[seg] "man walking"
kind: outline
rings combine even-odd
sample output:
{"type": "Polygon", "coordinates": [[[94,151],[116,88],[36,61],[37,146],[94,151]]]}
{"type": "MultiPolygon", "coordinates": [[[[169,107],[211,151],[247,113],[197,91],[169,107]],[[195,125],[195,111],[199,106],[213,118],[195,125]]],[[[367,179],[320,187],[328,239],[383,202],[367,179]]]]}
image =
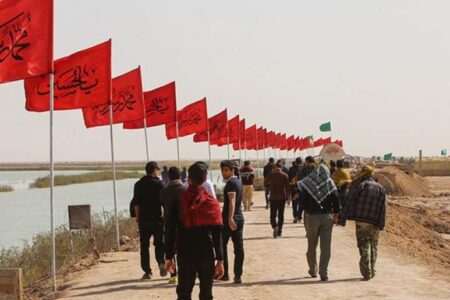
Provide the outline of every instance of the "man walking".
{"type": "Polygon", "coordinates": [[[235,257],[234,262],[234,283],[238,284],[242,283],[242,279],[244,258],[243,230],[244,224],[244,217],[242,211],[242,183],[234,174],[234,167],[232,162],[228,160],[222,162],[220,166],[221,168],[222,176],[226,182],[224,189],[224,202],[222,216],[224,225],[223,234],[224,260],[224,274],[223,281],[229,281],[229,270],[227,246],[230,238],[232,239],[235,257]]]}
{"type": "Polygon", "coordinates": [[[158,176],[159,168],[157,162],[151,161],[145,167],[147,175],[141,178],[134,186],[134,208],[139,229],[140,239],[140,245],[141,267],[144,272],[143,279],[148,280],[152,278],[152,270],[150,266],[150,257],[149,253],[150,239],[153,235],[155,250],[155,257],[159,267],[162,278],[168,274],[164,266],[164,254],[163,231],[163,221],[160,197],[160,192],[164,186],[158,176]]]}
{"type": "MultiPolygon", "coordinates": [[[[173,210],[173,207],[177,204],[178,198],[179,200],[181,194],[184,189],[183,183],[181,179],[181,174],[180,170],[176,167],[171,167],[168,171],[170,182],[166,187],[162,189],[160,194],[161,202],[163,206],[164,210],[164,220],[165,228],[167,228],[169,219],[169,212],[173,210]]],[[[176,261],[174,256],[174,266],[173,270],[170,274],[170,278],[169,283],[172,284],[177,284],[177,278],[176,261]]]]}
{"type": "Polygon", "coordinates": [[[342,160],[338,160],[337,163],[337,169],[331,176],[337,187],[340,200],[341,204],[341,207],[345,207],[346,203],[347,193],[348,188],[351,183],[352,182],[351,177],[347,170],[345,170],[344,165],[344,161],[342,160]]]}
{"type": "Polygon", "coordinates": [[[266,209],[270,208],[269,207],[270,193],[270,186],[266,183],[267,181],[267,176],[271,173],[274,168],[275,164],[275,161],[273,157],[269,158],[269,162],[265,165],[263,171],[265,194],[266,205],[266,209]]]}
{"type": "Polygon", "coordinates": [[[284,222],[284,212],[286,204],[286,201],[290,202],[290,193],[289,178],[287,174],[282,171],[282,163],[276,163],[275,167],[271,173],[267,177],[267,183],[270,187],[270,217],[271,225],[273,229],[273,238],[282,237],[282,230],[284,222]]]}
{"type": "Polygon", "coordinates": [[[289,177],[290,185],[290,190],[292,201],[292,209],[293,213],[294,223],[298,223],[302,218],[302,210],[300,205],[299,196],[298,182],[300,179],[300,174],[302,170],[302,160],[299,156],[293,163],[292,167],[290,168],[288,173],[289,177]]]}
{"type": "Polygon", "coordinates": [[[254,187],[253,187],[255,175],[254,170],[251,166],[250,161],[248,161],[248,160],[244,162],[244,166],[240,169],[240,173],[241,179],[243,186],[243,194],[244,210],[246,211],[250,211],[253,195],[254,187]]]}
{"type": "Polygon", "coordinates": [[[308,243],[307,258],[309,269],[309,273],[314,279],[319,274],[322,281],[328,281],[328,266],[331,254],[331,245],[333,224],[337,224],[340,207],[336,186],[330,177],[329,169],[321,163],[314,169],[310,171],[309,175],[299,182],[299,187],[301,190],[301,204],[307,215],[307,219],[305,223],[308,243]],[[320,239],[320,255],[319,270],[317,270],[317,259],[316,250],[320,239]]]}
{"type": "Polygon", "coordinates": [[[360,270],[364,280],[367,281],[376,276],[376,264],[379,236],[379,232],[384,229],[387,203],[385,189],[378,183],[374,179],[374,169],[369,166],[365,166],[351,185],[348,197],[348,202],[344,209],[340,223],[345,226],[345,220],[352,220],[356,221],[356,232],[357,244],[360,254],[360,270]]]}
{"type": "Polygon", "coordinates": [[[204,300],[213,300],[212,288],[214,279],[219,280],[224,275],[223,260],[222,229],[222,217],[219,203],[206,189],[203,185],[207,177],[207,166],[203,163],[194,163],[189,169],[188,175],[189,187],[183,191],[173,207],[168,211],[168,218],[165,238],[166,268],[172,273],[174,269],[174,262],[175,248],[178,256],[178,276],[177,297],[181,300],[187,300],[192,298],[192,292],[197,275],[200,281],[200,292],[199,299],[204,300]]]}

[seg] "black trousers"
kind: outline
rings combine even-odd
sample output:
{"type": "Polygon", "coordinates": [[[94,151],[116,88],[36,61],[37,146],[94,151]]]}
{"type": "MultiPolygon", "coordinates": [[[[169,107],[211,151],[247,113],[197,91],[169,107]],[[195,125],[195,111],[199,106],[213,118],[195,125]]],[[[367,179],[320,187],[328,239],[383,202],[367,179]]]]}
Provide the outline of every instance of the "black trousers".
{"type": "Polygon", "coordinates": [[[197,274],[200,282],[200,291],[199,300],[209,300],[213,299],[212,290],[215,272],[215,262],[214,257],[207,257],[209,256],[198,258],[188,258],[178,255],[178,277],[177,294],[178,300],[191,300],[193,288],[194,287],[197,274]]]}
{"type": "Polygon", "coordinates": [[[155,257],[158,264],[162,264],[165,262],[164,257],[163,227],[163,221],[146,222],[148,221],[141,221],[139,225],[140,243],[140,248],[141,266],[142,270],[146,273],[152,273],[150,265],[150,255],[149,251],[150,243],[150,239],[153,235],[153,242],[155,249],[155,257]]]}
{"type": "Polygon", "coordinates": [[[300,205],[300,200],[298,199],[296,200],[292,200],[292,205],[293,217],[295,218],[302,219],[302,215],[303,211],[300,205]]]}
{"type": "Polygon", "coordinates": [[[285,208],[286,200],[275,200],[271,199],[270,202],[270,220],[272,228],[278,227],[278,232],[281,233],[282,231],[283,226],[284,222],[284,212],[285,208]]]}
{"type": "Polygon", "coordinates": [[[224,262],[224,266],[225,276],[229,276],[228,254],[227,247],[230,237],[233,243],[235,259],[234,260],[234,274],[235,278],[239,278],[243,275],[244,252],[243,233],[244,221],[240,221],[236,223],[237,227],[236,231],[232,231],[227,224],[224,225],[223,234],[224,262]]]}

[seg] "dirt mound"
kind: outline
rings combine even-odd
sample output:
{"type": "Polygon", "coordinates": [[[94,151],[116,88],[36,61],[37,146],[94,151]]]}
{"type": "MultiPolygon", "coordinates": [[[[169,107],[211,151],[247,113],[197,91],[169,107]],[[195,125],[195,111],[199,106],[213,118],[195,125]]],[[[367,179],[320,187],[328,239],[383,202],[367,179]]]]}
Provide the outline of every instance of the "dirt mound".
{"type": "Polygon", "coordinates": [[[407,207],[396,204],[390,203],[388,210],[387,224],[385,230],[385,237],[389,244],[403,253],[431,264],[448,268],[450,267],[450,241],[446,240],[439,234],[435,230],[443,232],[447,232],[449,228],[441,218],[442,216],[435,216],[433,211],[426,210],[425,208],[415,208],[407,207]]]}
{"type": "Polygon", "coordinates": [[[431,191],[425,182],[427,181],[415,173],[414,176],[411,176],[398,169],[394,167],[384,167],[384,168],[377,170],[375,177],[378,182],[385,187],[388,194],[393,195],[403,196],[420,197],[428,197],[432,196],[431,191]]]}

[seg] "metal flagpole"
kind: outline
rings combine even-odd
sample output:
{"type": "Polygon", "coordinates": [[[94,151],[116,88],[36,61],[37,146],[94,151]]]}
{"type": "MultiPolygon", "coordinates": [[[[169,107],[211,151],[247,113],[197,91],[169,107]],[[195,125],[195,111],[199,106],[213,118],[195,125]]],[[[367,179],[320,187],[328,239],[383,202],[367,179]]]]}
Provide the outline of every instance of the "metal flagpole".
{"type": "Polygon", "coordinates": [[[209,157],[209,161],[210,177],[212,183],[213,181],[212,164],[211,153],[210,136],[209,126],[208,124],[208,145],[209,157]]]}
{"type": "Polygon", "coordinates": [[[176,131],[177,147],[177,155],[178,167],[180,170],[180,154],[179,139],[179,135],[178,122],[178,118],[176,121],[176,131]]]}
{"type": "Polygon", "coordinates": [[[257,172],[257,178],[259,175],[259,170],[260,166],[259,157],[259,148],[257,145],[256,155],[257,153],[257,169],[256,174],[257,172]]]}
{"type": "Polygon", "coordinates": [[[51,219],[50,223],[51,229],[51,245],[52,249],[51,260],[52,284],[53,290],[55,292],[57,291],[56,276],[56,253],[55,230],[55,225],[54,218],[55,220],[54,201],[54,145],[53,141],[54,135],[53,117],[54,109],[54,74],[50,72],[50,97],[49,101],[50,111],[50,157],[50,211],[51,219]]]}
{"type": "Polygon", "coordinates": [[[109,105],[110,126],[110,130],[111,150],[112,170],[113,176],[113,186],[114,208],[115,219],[116,231],[116,245],[117,251],[120,251],[120,234],[119,229],[118,210],[117,205],[116,184],[116,170],[115,165],[114,150],[113,129],[113,111],[112,104],[109,105]]]}
{"type": "Polygon", "coordinates": [[[227,120],[227,152],[228,160],[230,160],[230,144],[229,129],[229,125],[227,120]]]}
{"type": "Polygon", "coordinates": [[[238,136],[239,138],[238,144],[239,142],[239,156],[240,164],[242,164],[242,160],[241,145],[241,135],[240,131],[241,127],[239,122],[238,136]]]}
{"type": "MultiPolygon", "coordinates": [[[[144,131],[145,137],[146,151],[147,163],[149,160],[149,148],[148,144],[147,129],[147,124],[145,112],[144,110],[144,131]]],[[[145,108],[145,104],[144,102],[144,106],[145,108]]]]}

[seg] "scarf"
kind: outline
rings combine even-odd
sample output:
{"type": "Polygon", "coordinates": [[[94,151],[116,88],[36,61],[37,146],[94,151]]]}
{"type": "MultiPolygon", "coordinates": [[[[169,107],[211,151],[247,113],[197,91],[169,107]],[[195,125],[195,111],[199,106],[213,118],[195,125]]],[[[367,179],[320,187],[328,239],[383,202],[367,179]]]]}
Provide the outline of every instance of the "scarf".
{"type": "Polygon", "coordinates": [[[205,226],[223,225],[222,217],[219,202],[202,186],[189,185],[189,187],[182,193],[181,200],[181,220],[184,227],[189,228],[193,228],[205,226]]]}
{"type": "Polygon", "coordinates": [[[359,185],[365,181],[370,178],[373,178],[375,173],[375,169],[368,165],[366,165],[362,167],[362,168],[352,181],[352,182],[349,187],[349,194],[348,192],[349,197],[350,197],[359,185]]]}
{"type": "Polygon", "coordinates": [[[322,201],[326,199],[330,194],[337,190],[336,186],[333,181],[330,177],[330,173],[328,168],[324,165],[320,165],[310,172],[308,176],[299,182],[299,188],[307,191],[317,203],[321,206],[322,201]]]}

